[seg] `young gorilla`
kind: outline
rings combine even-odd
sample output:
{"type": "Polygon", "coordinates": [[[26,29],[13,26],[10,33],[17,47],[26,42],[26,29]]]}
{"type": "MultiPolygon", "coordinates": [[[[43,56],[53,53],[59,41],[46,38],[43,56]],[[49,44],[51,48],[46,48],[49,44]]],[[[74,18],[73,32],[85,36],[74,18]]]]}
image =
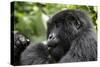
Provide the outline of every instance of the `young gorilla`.
{"type": "Polygon", "coordinates": [[[32,45],[27,47],[23,53],[21,55],[21,65],[36,64],[52,63],[57,62],[55,63],[71,62],[88,61],[93,61],[97,60],[97,44],[96,35],[93,30],[93,27],[91,19],[86,15],[88,14],[84,12],[79,10],[65,10],[63,11],[62,11],[58,13],[51,18],[50,19],[48,22],[48,28],[47,32],[48,42],[48,47],[46,45],[39,43],[41,44],[32,45]],[[49,47],[49,49],[47,48],[49,47]]]}

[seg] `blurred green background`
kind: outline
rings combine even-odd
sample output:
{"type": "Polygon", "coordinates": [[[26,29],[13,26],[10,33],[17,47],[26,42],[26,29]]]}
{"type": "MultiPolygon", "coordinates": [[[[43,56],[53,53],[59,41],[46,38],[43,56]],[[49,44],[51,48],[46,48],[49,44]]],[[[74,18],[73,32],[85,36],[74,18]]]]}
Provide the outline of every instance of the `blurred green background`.
{"type": "Polygon", "coordinates": [[[93,21],[94,27],[94,31],[98,30],[97,29],[97,22],[96,24],[97,16],[97,7],[95,6],[77,5],[69,5],[63,4],[47,3],[41,3],[37,2],[39,3],[29,2],[13,2],[14,4],[14,11],[12,11],[11,16],[15,17],[14,18],[14,30],[17,31],[21,32],[22,34],[28,37],[34,42],[38,42],[45,41],[46,39],[46,31],[47,27],[46,23],[49,18],[50,17],[55,14],[55,13],[65,9],[79,9],[88,11],[90,16],[91,16],[91,17],[93,21]]]}

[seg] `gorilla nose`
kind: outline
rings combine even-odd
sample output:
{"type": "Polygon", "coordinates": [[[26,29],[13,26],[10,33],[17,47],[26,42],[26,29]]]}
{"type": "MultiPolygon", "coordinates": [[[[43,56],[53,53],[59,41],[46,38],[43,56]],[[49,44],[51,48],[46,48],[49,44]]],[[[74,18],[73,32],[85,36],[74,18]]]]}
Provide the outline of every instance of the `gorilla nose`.
{"type": "Polygon", "coordinates": [[[48,40],[54,40],[56,38],[53,32],[51,35],[50,33],[48,40]]]}
{"type": "Polygon", "coordinates": [[[55,47],[58,42],[59,41],[54,33],[53,33],[49,35],[48,40],[48,45],[47,43],[48,47],[55,47]]]}

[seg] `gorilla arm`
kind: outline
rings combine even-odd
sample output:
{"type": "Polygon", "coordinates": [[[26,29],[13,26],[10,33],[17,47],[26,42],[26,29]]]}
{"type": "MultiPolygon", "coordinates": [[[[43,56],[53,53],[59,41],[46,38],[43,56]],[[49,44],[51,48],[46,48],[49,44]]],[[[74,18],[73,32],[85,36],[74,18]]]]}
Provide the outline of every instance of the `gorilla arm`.
{"type": "Polygon", "coordinates": [[[47,56],[49,56],[48,47],[45,45],[41,43],[39,43],[34,45],[32,44],[26,48],[26,50],[22,53],[21,58],[21,65],[26,65],[39,64],[45,64],[50,63],[50,58],[47,56]]]}

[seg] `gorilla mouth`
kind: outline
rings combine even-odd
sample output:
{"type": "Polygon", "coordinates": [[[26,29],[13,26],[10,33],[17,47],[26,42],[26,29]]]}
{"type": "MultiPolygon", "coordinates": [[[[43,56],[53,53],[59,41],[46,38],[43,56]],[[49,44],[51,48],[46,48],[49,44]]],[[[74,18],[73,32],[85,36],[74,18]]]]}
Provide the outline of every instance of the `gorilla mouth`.
{"type": "Polygon", "coordinates": [[[57,45],[58,44],[52,41],[49,41],[47,45],[49,47],[56,47],[57,45]]]}
{"type": "Polygon", "coordinates": [[[55,37],[54,39],[49,39],[48,37],[47,46],[50,47],[56,47],[59,42],[59,39],[55,37]]]}

